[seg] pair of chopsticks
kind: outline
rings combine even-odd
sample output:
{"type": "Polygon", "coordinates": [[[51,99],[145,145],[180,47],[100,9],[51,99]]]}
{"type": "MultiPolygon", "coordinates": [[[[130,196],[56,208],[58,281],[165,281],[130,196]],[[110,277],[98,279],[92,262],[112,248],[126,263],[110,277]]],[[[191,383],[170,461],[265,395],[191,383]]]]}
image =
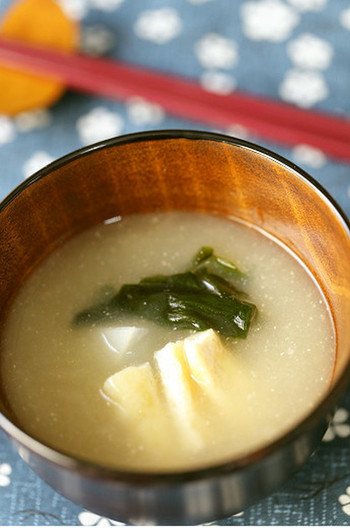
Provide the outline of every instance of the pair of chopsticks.
{"type": "Polygon", "coordinates": [[[140,96],[151,102],[161,105],[165,111],[172,115],[219,127],[228,127],[233,124],[240,124],[253,133],[268,139],[289,145],[306,144],[319,149],[331,157],[342,160],[350,161],[350,121],[332,115],[303,110],[289,105],[237,92],[227,95],[214,94],[205,90],[195,81],[182,79],[161,73],[109,60],[81,55],[57,52],[0,37],[0,65],[26,71],[61,80],[69,87],[76,90],[122,100],[135,96],[140,96]]]}

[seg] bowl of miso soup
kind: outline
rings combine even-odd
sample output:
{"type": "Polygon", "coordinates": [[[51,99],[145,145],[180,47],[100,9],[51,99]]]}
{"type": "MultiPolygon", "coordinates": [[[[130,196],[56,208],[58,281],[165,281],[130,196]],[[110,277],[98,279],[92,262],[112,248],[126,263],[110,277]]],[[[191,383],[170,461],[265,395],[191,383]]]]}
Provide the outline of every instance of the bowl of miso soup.
{"type": "Polygon", "coordinates": [[[137,524],[191,524],[209,522],[235,514],[276,489],[307,460],[323,437],[334,407],[349,381],[350,343],[350,233],[347,219],[333,199],[306,173],[283,158],[252,143],[214,133],[175,130],[139,133],[108,140],[67,155],[30,177],[4,200],[0,208],[1,325],[0,342],[0,424],[31,468],[58,492],[80,505],[112,519],[137,524]]]}

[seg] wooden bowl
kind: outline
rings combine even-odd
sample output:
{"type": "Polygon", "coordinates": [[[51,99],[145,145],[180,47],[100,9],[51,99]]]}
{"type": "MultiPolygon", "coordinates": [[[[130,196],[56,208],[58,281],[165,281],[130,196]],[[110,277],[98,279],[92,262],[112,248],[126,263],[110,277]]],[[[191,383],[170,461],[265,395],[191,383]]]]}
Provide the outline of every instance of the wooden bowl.
{"type": "Polygon", "coordinates": [[[59,492],[80,505],[108,517],[134,523],[187,524],[206,522],[234,514],[275,489],[309,457],[324,434],[330,414],[350,379],[350,235],[348,222],[341,210],[324,189],[302,170],[279,156],[253,144],[217,134],[189,131],[164,131],[134,134],[106,141],[75,152],[51,164],[24,182],[2,204],[0,210],[0,301],[2,322],[19,286],[36,265],[58,246],[78,232],[112,217],[138,212],[184,210],[213,213],[226,217],[234,217],[255,225],[287,245],[306,265],[315,277],[330,306],[336,333],[337,353],[332,386],[328,394],[313,412],[288,434],[248,456],[217,466],[189,472],[169,474],[139,474],[116,471],[67,456],[44,445],[22,431],[15,419],[2,389],[0,424],[9,435],[24,459],[43,479],[59,492]]]}

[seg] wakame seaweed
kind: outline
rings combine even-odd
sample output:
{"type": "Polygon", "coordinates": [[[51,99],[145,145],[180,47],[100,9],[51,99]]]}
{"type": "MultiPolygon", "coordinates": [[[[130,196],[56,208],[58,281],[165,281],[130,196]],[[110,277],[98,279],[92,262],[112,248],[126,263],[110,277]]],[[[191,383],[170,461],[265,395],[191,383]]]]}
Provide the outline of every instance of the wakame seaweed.
{"type": "Polygon", "coordinates": [[[176,329],[190,329],[200,331],[212,328],[224,336],[245,338],[251,321],[256,311],[256,306],[245,299],[245,295],[232,284],[244,278],[244,274],[231,262],[216,256],[212,248],[203,246],[194,257],[190,270],[185,272],[171,275],[157,275],[145,278],[136,284],[126,284],[113,296],[106,302],[95,305],[77,314],[72,323],[77,326],[105,323],[111,324],[125,316],[129,315],[136,316],[150,320],[158,324],[176,329]]]}

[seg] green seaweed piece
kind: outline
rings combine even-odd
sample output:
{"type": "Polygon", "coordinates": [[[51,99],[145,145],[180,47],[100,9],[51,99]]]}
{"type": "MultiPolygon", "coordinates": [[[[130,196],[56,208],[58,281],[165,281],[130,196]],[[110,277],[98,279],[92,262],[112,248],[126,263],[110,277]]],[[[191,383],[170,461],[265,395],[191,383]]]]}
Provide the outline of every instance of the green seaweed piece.
{"type": "Polygon", "coordinates": [[[227,259],[215,255],[213,250],[211,247],[203,246],[196,254],[193,260],[192,271],[197,272],[204,269],[209,273],[217,275],[227,280],[235,280],[245,278],[245,274],[239,270],[239,268],[233,263],[227,259]]]}
{"type": "Polygon", "coordinates": [[[112,325],[114,321],[120,321],[125,316],[133,316],[148,319],[158,324],[176,329],[189,329],[201,331],[212,328],[224,336],[237,337],[246,337],[251,322],[256,311],[256,306],[241,297],[245,296],[225,277],[234,275],[235,280],[243,275],[234,264],[215,256],[212,248],[203,246],[194,258],[191,271],[170,275],[157,275],[145,278],[136,284],[126,284],[107,302],[95,305],[77,314],[72,322],[76,326],[96,324],[107,322],[112,325]],[[212,273],[214,268],[219,273],[212,273]]]}

